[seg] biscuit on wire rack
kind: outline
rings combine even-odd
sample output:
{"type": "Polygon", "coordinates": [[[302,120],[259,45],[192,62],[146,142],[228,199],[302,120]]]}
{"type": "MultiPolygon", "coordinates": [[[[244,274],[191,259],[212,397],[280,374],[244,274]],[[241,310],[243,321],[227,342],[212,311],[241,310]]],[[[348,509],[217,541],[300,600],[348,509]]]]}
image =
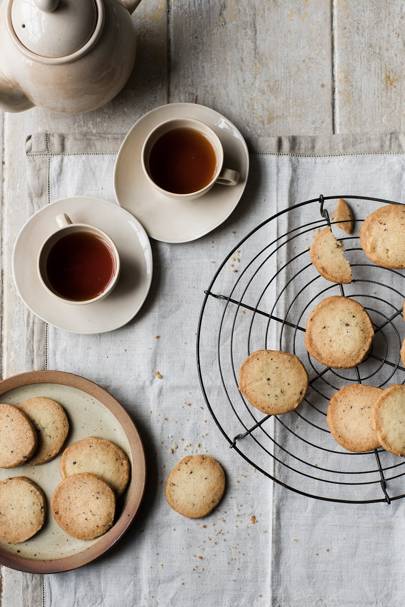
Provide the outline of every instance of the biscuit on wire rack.
{"type": "Polygon", "coordinates": [[[305,336],[305,346],[310,355],[314,357],[317,361],[327,366],[337,368],[352,368],[362,362],[371,348],[374,331],[370,318],[363,306],[353,299],[341,296],[331,296],[321,301],[312,311],[307,322],[305,336]]]}
{"type": "Polygon", "coordinates": [[[321,275],[326,279],[333,282],[346,284],[352,282],[352,272],[350,264],[346,258],[342,242],[336,239],[330,227],[325,227],[317,232],[314,237],[310,249],[311,261],[321,275]]]}
{"type": "Polygon", "coordinates": [[[241,392],[252,405],[264,413],[274,415],[286,413],[297,408],[304,398],[308,387],[308,373],[300,360],[295,354],[273,350],[259,350],[251,354],[241,365],[239,379],[239,387],[241,392]]]}
{"type": "Polygon", "coordinates": [[[327,411],[327,422],[332,435],[338,443],[346,449],[353,452],[360,452],[373,450],[379,447],[380,443],[374,425],[373,410],[376,402],[383,392],[381,388],[359,384],[351,384],[344,387],[334,394],[329,403],[327,411]]]}
{"type": "Polygon", "coordinates": [[[384,391],[377,401],[374,408],[374,421],[377,435],[382,447],[386,450],[399,456],[405,456],[405,386],[400,384],[391,386],[384,391]]]}
{"type": "Polygon", "coordinates": [[[390,204],[379,208],[368,216],[363,223],[360,230],[360,244],[368,258],[374,263],[383,267],[395,269],[405,269],[405,206],[397,204],[390,204]]]}
{"type": "Polygon", "coordinates": [[[339,198],[334,213],[333,211],[332,220],[337,227],[349,235],[353,233],[354,229],[354,219],[353,212],[351,208],[345,199],[339,198]]]}

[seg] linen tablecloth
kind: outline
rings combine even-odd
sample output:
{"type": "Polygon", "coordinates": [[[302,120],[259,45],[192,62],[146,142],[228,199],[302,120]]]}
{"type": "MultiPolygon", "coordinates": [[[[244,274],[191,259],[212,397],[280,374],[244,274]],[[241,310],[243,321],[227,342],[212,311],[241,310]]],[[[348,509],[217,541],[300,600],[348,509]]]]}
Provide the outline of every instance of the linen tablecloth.
{"type": "MultiPolygon", "coordinates": [[[[356,136],[324,138],[293,137],[262,140],[259,151],[251,154],[251,172],[247,189],[237,210],[223,226],[199,241],[183,245],[152,243],[155,275],[150,295],[138,318],[116,332],[97,336],[78,336],[53,328],[23,312],[26,341],[10,357],[26,356],[26,366],[64,370],[80,374],[104,386],[127,408],[139,428],[146,448],[149,476],[142,512],[126,536],[107,556],[80,570],[36,579],[4,575],[3,604],[15,605],[24,584],[30,584],[45,607],[170,607],[268,607],[336,607],[399,607],[405,603],[405,562],[402,548],[405,531],[405,503],[351,506],[326,503],[303,497],[275,485],[227,447],[207,410],[198,383],[195,358],[197,320],[205,289],[223,256],[255,225],[288,205],[322,194],[347,193],[405,200],[405,138],[396,134],[371,137],[356,136]],[[220,459],[227,472],[228,488],[224,501],[207,520],[190,521],[174,513],[164,501],[163,484],[168,471],[184,454],[209,453],[220,459]]],[[[114,160],[122,135],[77,137],[67,134],[34,134],[27,139],[27,215],[57,199],[78,194],[101,197],[114,202],[112,182],[114,160]]],[[[243,260],[236,256],[227,267],[231,280],[243,260]]]]}

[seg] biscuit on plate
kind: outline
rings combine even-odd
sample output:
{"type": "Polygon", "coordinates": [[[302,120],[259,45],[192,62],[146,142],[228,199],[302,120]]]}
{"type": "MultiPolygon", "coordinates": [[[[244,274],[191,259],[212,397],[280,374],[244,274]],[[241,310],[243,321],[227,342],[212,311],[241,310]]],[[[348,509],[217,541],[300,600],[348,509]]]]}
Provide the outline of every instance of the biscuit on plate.
{"type": "Polygon", "coordinates": [[[61,459],[60,466],[62,477],[67,477],[74,474],[86,472],[95,474],[109,484],[111,488],[119,494],[123,492],[128,484],[130,473],[130,464],[128,458],[122,449],[109,440],[93,437],[88,437],[72,444],[64,451],[61,459]]]}
{"type": "Polygon", "coordinates": [[[352,384],[344,387],[334,394],[328,405],[327,414],[327,422],[331,433],[337,442],[346,449],[353,452],[360,452],[373,450],[379,447],[380,443],[374,425],[373,411],[375,403],[383,391],[381,388],[359,384],[352,384]]]}
{"type": "Polygon", "coordinates": [[[374,422],[378,438],[382,447],[386,450],[400,456],[405,456],[405,385],[392,385],[383,392],[377,401],[374,408],[374,422]]]}
{"type": "Polygon", "coordinates": [[[363,306],[353,299],[340,296],[331,296],[321,301],[312,311],[307,322],[305,336],[305,346],[310,355],[314,357],[317,361],[329,367],[342,368],[352,368],[362,362],[371,348],[374,331],[371,321],[363,306]]]}
{"type": "Polygon", "coordinates": [[[37,447],[37,437],[36,432],[32,424],[26,415],[15,406],[7,404],[0,404],[0,467],[5,468],[11,468],[16,467],[25,463],[32,457],[37,447]]]}
{"type": "Polygon", "coordinates": [[[289,412],[297,408],[304,398],[308,387],[308,376],[305,368],[297,356],[290,353],[273,350],[259,350],[251,354],[241,365],[239,377],[239,387],[241,392],[254,407],[267,414],[275,415],[289,412]]]}
{"type": "Polygon", "coordinates": [[[351,208],[345,199],[340,198],[337,203],[335,210],[332,217],[332,221],[337,223],[334,224],[343,231],[348,234],[352,234],[354,230],[354,218],[353,213],[351,208]]]}
{"type": "Polygon", "coordinates": [[[27,541],[37,533],[43,526],[45,522],[46,499],[42,491],[35,482],[25,477],[13,477],[0,481],[0,539],[11,544],[15,544],[27,541]]]}
{"type": "Polygon", "coordinates": [[[317,232],[314,237],[310,249],[310,256],[313,264],[321,275],[326,279],[332,282],[349,284],[352,280],[352,272],[350,264],[346,258],[342,242],[337,240],[329,227],[325,227],[317,232]]]}
{"type": "Polygon", "coordinates": [[[83,473],[68,477],[60,482],[52,495],[51,506],[53,515],[57,523],[66,533],[75,538],[83,540],[91,540],[107,532],[113,524],[115,512],[115,495],[109,485],[93,474],[83,473]]]}
{"type": "Polygon", "coordinates": [[[206,455],[185,456],[171,471],[167,479],[165,491],[166,498],[172,509],[184,516],[191,518],[200,518],[209,514],[218,504],[222,499],[225,489],[225,474],[223,468],[215,458],[206,455]]]}
{"type": "Polygon", "coordinates": [[[376,264],[388,268],[405,269],[405,205],[388,204],[378,209],[369,215],[362,224],[360,231],[360,244],[368,258],[376,264]]]}
{"type": "Polygon", "coordinates": [[[37,452],[30,462],[35,465],[42,464],[51,460],[59,453],[66,439],[69,429],[69,424],[67,416],[62,406],[54,400],[44,397],[34,397],[20,403],[19,407],[27,416],[33,424],[37,431],[39,440],[39,446],[37,452]]]}

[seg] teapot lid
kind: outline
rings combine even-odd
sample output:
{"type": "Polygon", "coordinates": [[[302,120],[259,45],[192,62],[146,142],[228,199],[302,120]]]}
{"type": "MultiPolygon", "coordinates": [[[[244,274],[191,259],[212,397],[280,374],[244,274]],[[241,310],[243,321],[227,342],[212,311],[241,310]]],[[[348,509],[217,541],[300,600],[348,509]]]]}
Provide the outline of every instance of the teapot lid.
{"type": "Polygon", "coordinates": [[[95,0],[12,0],[11,13],[11,20],[13,29],[17,37],[26,49],[40,57],[49,58],[60,58],[68,56],[80,50],[90,39],[95,30],[98,18],[98,9],[95,0]]]}

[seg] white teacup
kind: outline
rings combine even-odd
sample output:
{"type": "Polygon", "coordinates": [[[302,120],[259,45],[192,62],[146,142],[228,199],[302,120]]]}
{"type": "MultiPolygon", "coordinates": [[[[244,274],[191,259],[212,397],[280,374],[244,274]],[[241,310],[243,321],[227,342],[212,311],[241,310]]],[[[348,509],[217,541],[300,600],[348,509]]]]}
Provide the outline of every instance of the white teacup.
{"type": "Polygon", "coordinates": [[[39,277],[43,285],[52,295],[65,302],[78,305],[93,303],[101,300],[108,296],[113,290],[117,283],[120,271],[120,259],[118,251],[112,239],[103,231],[93,226],[81,223],[73,223],[69,216],[65,214],[56,216],[56,221],[57,227],[56,231],[45,240],[38,255],[37,266],[39,277]],[[81,233],[90,234],[97,237],[107,248],[112,258],[113,266],[113,272],[110,279],[100,293],[93,297],[88,299],[71,299],[56,291],[49,279],[48,275],[47,266],[48,258],[54,246],[64,237],[73,233],[81,233]]]}
{"type": "Polygon", "coordinates": [[[143,171],[151,185],[161,193],[170,198],[193,200],[199,198],[208,192],[216,183],[225,186],[234,186],[238,184],[240,180],[240,175],[238,171],[224,167],[224,152],[222,144],[219,138],[213,130],[204,123],[194,119],[172,119],[161,123],[151,131],[144,143],[141,155],[143,171]],[[162,188],[155,182],[150,173],[149,162],[151,151],[158,140],[167,133],[173,130],[185,128],[195,130],[205,137],[211,145],[215,155],[216,163],[212,177],[208,183],[200,189],[187,193],[180,193],[172,192],[162,188]]]}

